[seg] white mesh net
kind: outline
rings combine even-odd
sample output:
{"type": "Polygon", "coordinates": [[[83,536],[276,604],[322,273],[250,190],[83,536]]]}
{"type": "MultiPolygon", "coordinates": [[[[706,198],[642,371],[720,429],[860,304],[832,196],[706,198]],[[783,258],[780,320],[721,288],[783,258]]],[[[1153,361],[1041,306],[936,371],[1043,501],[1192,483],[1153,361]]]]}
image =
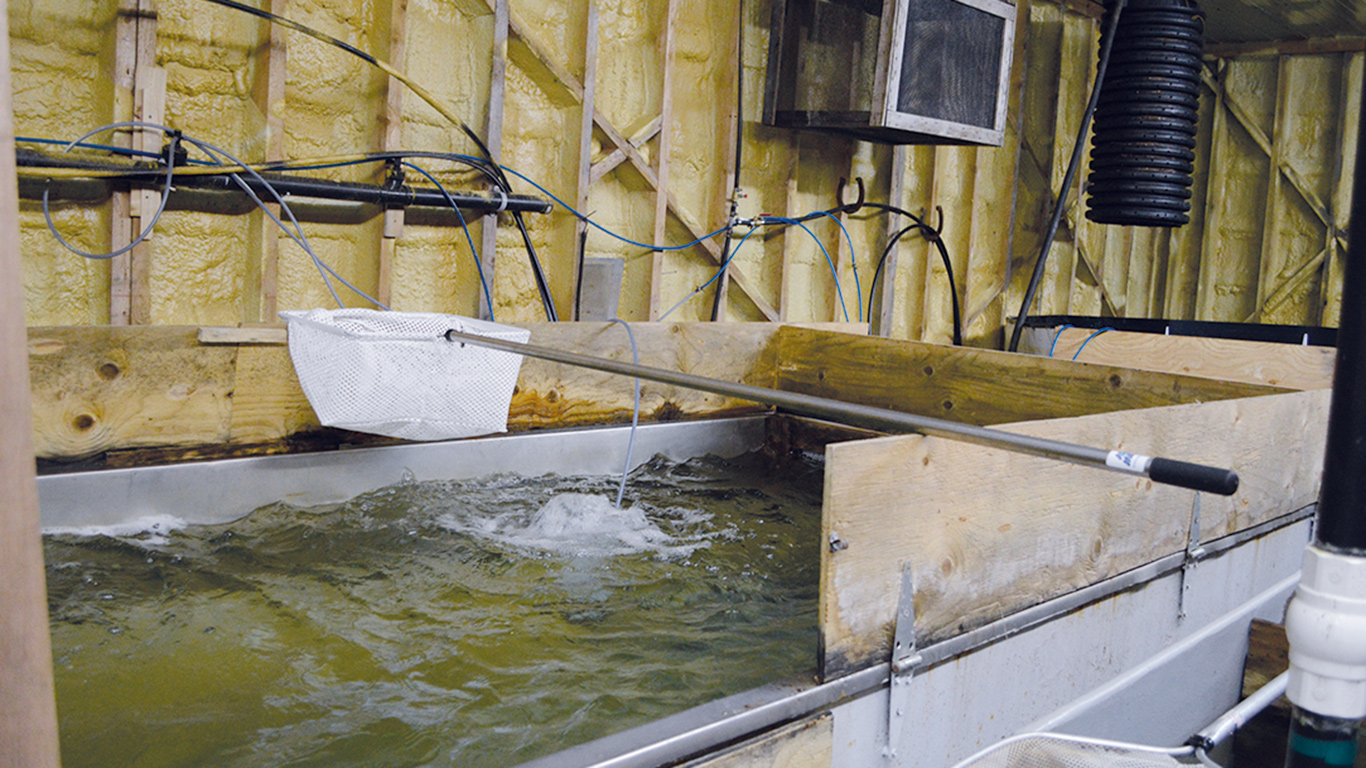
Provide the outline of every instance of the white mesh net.
{"type": "Polygon", "coordinates": [[[444,334],[449,330],[526,343],[530,334],[528,330],[457,316],[432,313],[384,312],[364,309],[320,310],[280,312],[288,324],[288,346],[301,387],[323,425],[412,440],[453,439],[506,431],[507,414],[523,356],[446,340],[444,334]]]}
{"type": "Polygon", "coordinates": [[[1176,768],[1186,765],[1171,755],[1155,749],[1150,751],[1134,745],[1115,744],[1041,735],[1032,735],[1025,738],[1013,739],[960,764],[955,768],[1176,768]]]}

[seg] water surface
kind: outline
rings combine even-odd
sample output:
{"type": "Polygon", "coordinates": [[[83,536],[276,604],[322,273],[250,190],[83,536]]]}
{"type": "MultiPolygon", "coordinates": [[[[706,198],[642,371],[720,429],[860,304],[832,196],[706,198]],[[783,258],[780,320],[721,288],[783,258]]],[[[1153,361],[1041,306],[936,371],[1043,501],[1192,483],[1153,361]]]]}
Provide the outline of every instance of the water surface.
{"type": "Polygon", "coordinates": [[[336,505],[306,509],[277,503],[226,526],[184,526],[170,517],[118,529],[51,532],[44,538],[64,766],[509,766],[765,683],[809,674],[815,659],[821,466],[811,461],[775,477],[754,457],[728,461],[708,457],[679,465],[657,458],[632,474],[623,511],[612,507],[617,477],[497,476],[463,482],[402,482],[336,505]]]}

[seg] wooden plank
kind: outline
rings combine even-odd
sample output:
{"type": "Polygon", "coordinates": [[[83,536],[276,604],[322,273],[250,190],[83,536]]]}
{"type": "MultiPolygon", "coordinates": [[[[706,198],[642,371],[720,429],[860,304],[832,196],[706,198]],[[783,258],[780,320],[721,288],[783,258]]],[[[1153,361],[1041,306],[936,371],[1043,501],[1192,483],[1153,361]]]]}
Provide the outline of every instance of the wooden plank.
{"type": "Polygon", "coordinates": [[[1353,53],[1366,51],[1366,37],[1356,36],[1313,38],[1298,40],[1259,41],[1241,43],[1212,43],[1205,46],[1204,55],[1208,58],[1233,58],[1241,56],[1260,55],[1268,56],[1305,55],[1336,53],[1353,53]]]}
{"type": "Polygon", "coordinates": [[[1319,389],[1331,386],[1335,360],[1335,348],[1226,339],[1110,331],[1086,340],[1094,332],[1088,329],[1070,328],[1056,334],[1051,331],[1038,337],[1045,344],[1036,353],[1047,355],[1053,339],[1057,338],[1052,357],[1069,361],[1085,341],[1085,346],[1078,358],[1081,362],[1205,377],[1222,380],[1272,385],[1294,389],[1319,389]]]}
{"type": "MultiPolygon", "coordinates": [[[[126,449],[256,444],[291,439],[321,429],[296,380],[281,327],[213,328],[155,326],[132,328],[86,326],[30,329],[29,345],[36,455],[45,459],[67,459],[126,449]]],[[[771,343],[779,326],[767,324],[641,324],[633,324],[644,364],[772,387],[777,350],[771,343]]],[[[629,422],[633,392],[630,379],[527,359],[509,412],[511,430],[629,422]]],[[[666,420],[763,411],[755,404],[645,382],[642,386],[642,420],[666,420]]],[[[627,360],[631,359],[625,331],[610,323],[532,323],[532,343],[627,360]]]]}
{"type": "Polygon", "coordinates": [[[90,456],[116,447],[211,443],[226,441],[232,393],[235,348],[198,346],[197,328],[78,328],[66,329],[33,329],[29,342],[37,455],[44,457],[90,456]]]}
{"type": "MultiPolygon", "coordinates": [[[[655,159],[655,208],[653,244],[665,244],[669,206],[669,172],[671,123],[672,119],[676,10],[675,0],[665,0],[665,20],[659,45],[662,75],[661,102],[661,127],[655,159]]],[[[661,311],[663,272],[665,257],[665,251],[655,250],[652,257],[648,318],[655,321],[659,318],[661,311]]]]}
{"type": "Polygon", "coordinates": [[[287,331],[282,325],[270,325],[268,326],[242,327],[202,327],[198,329],[198,340],[201,345],[248,345],[259,344],[282,345],[287,343],[287,331]]]}
{"type": "MultiPolygon", "coordinates": [[[[623,163],[630,159],[627,148],[616,147],[612,152],[606,155],[600,160],[592,164],[590,175],[590,183],[596,183],[603,177],[610,173],[623,163]]],[[[652,120],[640,131],[634,134],[628,139],[631,148],[638,156],[640,147],[657,136],[660,130],[660,118],[656,117],[652,120]]]]}
{"type": "Polygon", "coordinates": [[[778,388],[980,425],[1075,416],[1085,414],[1236,398],[1287,391],[1273,387],[1097,365],[1078,365],[1064,361],[988,350],[868,337],[850,337],[794,328],[783,328],[777,338],[779,354],[778,388]]]}
{"type": "MultiPolygon", "coordinates": [[[[1194,319],[1214,320],[1215,278],[1214,271],[1217,267],[1217,246],[1225,216],[1223,186],[1230,168],[1234,164],[1231,159],[1234,153],[1230,143],[1227,106],[1222,97],[1223,86],[1214,78],[1203,72],[1205,85],[1214,93],[1213,119],[1208,166],[1206,166],[1206,192],[1203,222],[1203,239],[1199,253],[1199,275],[1195,282],[1196,294],[1194,319]],[[1218,179],[1220,188],[1216,188],[1214,179],[1218,179]]],[[[1218,77],[1222,78],[1227,69],[1221,66],[1218,77]]]]}
{"type": "MultiPolygon", "coordinates": [[[[166,104],[166,69],[145,64],[155,60],[155,26],[150,34],[143,33],[149,26],[145,18],[139,25],[139,39],[138,66],[135,77],[134,107],[136,120],[164,125],[166,104]]],[[[134,324],[147,324],[153,322],[152,309],[151,273],[155,244],[154,236],[149,236],[130,251],[128,286],[129,323],[134,324]]],[[[151,189],[131,190],[129,199],[130,231],[140,233],[152,219],[161,201],[161,193],[151,189]]],[[[159,131],[149,130],[134,130],[133,148],[149,152],[160,152],[163,138],[159,131]]],[[[141,0],[144,10],[151,4],[146,0],[141,0]]]]}
{"type": "MultiPolygon", "coordinates": [[[[592,161],[593,131],[595,105],[599,31],[599,15],[596,0],[588,0],[586,18],[584,84],[580,128],[578,178],[576,204],[578,211],[587,211],[594,169],[592,161]]],[[[583,243],[588,224],[583,218],[575,221],[575,244],[583,243]]],[[[574,258],[574,270],[571,284],[577,287],[581,285],[582,258],[574,258]]],[[[579,320],[579,295],[576,287],[571,313],[573,320],[579,320]]]]}
{"type": "MultiPolygon", "coordinates": [[[[405,216],[403,208],[385,209],[383,226],[380,234],[376,298],[386,306],[391,303],[393,273],[397,239],[402,236],[405,216]]],[[[390,76],[386,81],[384,109],[381,119],[381,145],[384,152],[402,150],[402,128],[403,118],[402,105],[403,83],[390,76]]],[[[407,0],[391,0],[389,18],[389,34],[387,60],[400,68],[405,69],[407,26],[407,0]]]]}
{"type": "MultiPolygon", "coordinates": [[[[508,58],[538,84],[553,101],[562,106],[581,103],[584,87],[572,73],[555,59],[527,26],[515,15],[509,14],[508,58]]],[[[496,4],[502,0],[489,0],[496,4]]]]}
{"type": "MultiPolygon", "coordinates": [[[[285,160],[283,115],[287,72],[287,29],[263,20],[259,26],[265,44],[257,55],[256,77],[251,97],[265,121],[264,161],[285,160]]],[[[252,211],[253,227],[259,243],[259,254],[248,267],[245,281],[242,322],[274,321],[278,312],[280,232],[264,212],[252,211]]],[[[268,0],[263,7],[272,13],[288,16],[288,0],[268,0]]],[[[281,214],[279,203],[267,203],[268,209],[278,218],[281,214]]]]}
{"type": "Polygon", "coordinates": [[[0,234],[0,350],[0,428],[5,436],[0,442],[0,486],[4,509],[0,517],[0,649],[0,766],[7,768],[57,768],[60,762],[43,554],[32,448],[30,386],[27,373],[22,261],[20,253],[14,127],[12,114],[7,0],[0,0],[0,234]]]}
{"type": "Polygon", "coordinates": [[[813,718],[787,725],[719,752],[684,764],[688,768],[831,768],[833,756],[833,718],[828,712],[813,718]]]}
{"type": "MultiPolygon", "coordinates": [[[[508,38],[510,30],[510,13],[508,0],[489,0],[494,17],[490,89],[485,136],[485,142],[493,159],[500,161],[505,109],[506,80],[508,61],[508,38]]],[[[496,295],[497,287],[495,277],[497,246],[498,214],[490,213],[482,217],[481,232],[481,267],[490,292],[496,295]]],[[[481,319],[489,320],[493,314],[488,300],[481,288],[478,292],[478,314],[481,319]]]]}
{"type": "MultiPolygon", "coordinates": [[[[911,435],[828,445],[822,540],[836,533],[848,546],[837,553],[823,547],[820,614],[824,680],[887,660],[902,566],[909,564],[915,577],[916,636],[932,643],[1184,549],[1194,493],[1128,476],[940,439],[911,435]]],[[[1300,509],[1317,498],[1330,391],[1317,391],[1102,414],[1005,426],[1008,431],[1092,445],[1111,447],[1234,468],[1244,480],[1235,497],[1202,497],[1201,539],[1206,542],[1300,509]]]]}
{"type": "Polygon", "coordinates": [[[1322,284],[1320,325],[1335,326],[1339,324],[1342,296],[1342,269],[1345,250],[1340,245],[1339,233],[1347,228],[1344,218],[1349,211],[1356,160],[1357,133],[1360,129],[1358,117],[1361,111],[1363,65],[1366,61],[1366,53],[1343,54],[1341,65],[1342,75],[1337,138],[1340,151],[1333,154],[1335,162],[1330,202],[1335,215],[1327,233],[1331,246],[1322,284]]]}
{"type": "MultiPolygon", "coordinates": [[[[137,0],[120,0],[115,30],[113,83],[114,87],[114,120],[120,121],[133,119],[134,74],[137,67],[137,38],[140,19],[137,0]]],[[[127,252],[110,259],[110,325],[128,325],[130,320],[131,273],[131,257],[127,252]]],[[[130,192],[126,190],[114,190],[111,194],[110,251],[122,249],[132,241],[133,235],[130,218],[130,192]]],[[[111,145],[132,148],[131,138],[127,134],[115,133],[106,139],[111,145]]]]}
{"type": "MultiPolygon", "coordinates": [[[[740,102],[743,95],[744,66],[743,33],[744,18],[741,4],[736,2],[730,41],[731,49],[736,51],[736,55],[730,60],[736,98],[728,98],[723,119],[726,129],[722,139],[724,150],[721,161],[725,170],[725,180],[721,191],[716,200],[715,220],[729,223],[736,212],[740,190],[736,164],[739,150],[738,143],[743,135],[743,108],[740,102]]],[[[724,272],[715,287],[715,320],[722,322],[727,320],[729,309],[729,280],[724,272]]],[[[738,245],[737,241],[731,244],[732,248],[738,245]]]]}

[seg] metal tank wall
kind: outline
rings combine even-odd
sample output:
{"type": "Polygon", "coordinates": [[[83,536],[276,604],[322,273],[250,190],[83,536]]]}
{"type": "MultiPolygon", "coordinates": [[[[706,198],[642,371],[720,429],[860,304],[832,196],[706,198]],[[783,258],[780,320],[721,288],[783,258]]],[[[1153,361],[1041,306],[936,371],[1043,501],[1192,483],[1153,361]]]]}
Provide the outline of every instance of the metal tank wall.
{"type": "MultiPolygon", "coordinates": [[[[631,240],[682,244],[724,225],[734,181],[737,48],[744,41],[740,215],[798,215],[832,206],[840,177],[863,177],[871,200],[889,201],[939,221],[958,281],[968,343],[999,347],[1007,318],[1016,312],[1094,75],[1099,5],[1021,0],[1009,127],[1003,148],[893,147],[763,126],[760,122],[772,0],[267,0],[265,6],[391,61],[449,105],[496,148],[502,161],[631,240]]],[[[1207,60],[1191,225],[1173,231],[1097,225],[1086,220],[1075,189],[1039,294],[1036,312],[1334,325],[1338,314],[1347,197],[1364,56],[1359,38],[1325,52],[1278,46],[1211,48],[1207,60]]],[[[160,114],[171,125],[253,160],[352,154],[396,148],[475,153],[460,132],[401,85],[341,50],[202,0],[15,0],[9,4],[17,133],[69,140],[102,123],[160,114]]],[[[258,212],[234,216],[168,210],[150,243],[110,264],[68,254],[47,232],[37,203],[28,201],[21,211],[27,321],[32,325],[127,323],[222,324],[271,320],[275,310],[330,305],[330,299],[305,254],[258,212]]],[[[830,218],[808,223],[838,268],[843,310],[823,251],[798,228],[752,236],[733,261],[720,317],[736,320],[853,321],[866,309],[877,259],[897,222],[864,213],[844,217],[853,248],[830,218]]],[[[463,233],[376,210],[358,209],[303,223],[317,253],[360,287],[400,309],[476,314],[480,288],[463,233]]],[[[656,319],[711,276],[720,258],[719,243],[658,253],[589,229],[585,254],[626,259],[619,314],[630,320],[656,319]]],[[[947,278],[932,245],[912,234],[898,246],[892,306],[876,323],[896,337],[945,342],[952,336],[947,278]]],[[[495,263],[494,310],[499,321],[533,321],[543,317],[534,281],[514,225],[471,226],[482,257],[495,263]]],[[[582,223],[559,208],[527,219],[561,317],[571,317],[582,223]]],[[[128,204],[116,197],[99,205],[57,205],[55,223],[78,246],[101,251],[129,235],[128,204]]],[[[670,321],[711,317],[710,289],[670,314],[670,321]]],[[[383,168],[365,166],[316,172],[351,181],[383,181],[383,168]]],[[[429,169],[462,190],[470,181],[433,160],[429,169]]],[[[517,192],[536,192],[515,178],[517,192]]]]}

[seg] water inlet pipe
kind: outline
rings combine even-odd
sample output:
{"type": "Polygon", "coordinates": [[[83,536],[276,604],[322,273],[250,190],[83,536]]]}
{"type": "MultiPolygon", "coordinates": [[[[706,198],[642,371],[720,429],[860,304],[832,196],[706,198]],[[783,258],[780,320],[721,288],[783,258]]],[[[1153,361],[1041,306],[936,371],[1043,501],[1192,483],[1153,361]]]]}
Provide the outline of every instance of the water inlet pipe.
{"type": "Polygon", "coordinates": [[[1153,482],[1229,496],[1237,492],[1239,477],[1233,470],[1162,458],[1091,447],[948,421],[941,419],[761,387],[622,362],[544,347],[501,340],[452,330],[444,334],[449,341],[462,342],[564,364],[629,376],[771,405],[795,414],[878,431],[918,433],[1150,478],[1153,482]]]}
{"type": "Polygon", "coordinates": [[[1355,760],[1361,722],[1366,716],[1366,299],[1366,190],[1366,135],[1359,135],[1347,253],[1342,291],[1343,300],[1322,483],[1313,543],[1306,549],[1301,581],[1285,613],[1290,665],[1287,695],[1294,706],[1286,760],[1287,767],[1351,766],[1355,760]]]}

